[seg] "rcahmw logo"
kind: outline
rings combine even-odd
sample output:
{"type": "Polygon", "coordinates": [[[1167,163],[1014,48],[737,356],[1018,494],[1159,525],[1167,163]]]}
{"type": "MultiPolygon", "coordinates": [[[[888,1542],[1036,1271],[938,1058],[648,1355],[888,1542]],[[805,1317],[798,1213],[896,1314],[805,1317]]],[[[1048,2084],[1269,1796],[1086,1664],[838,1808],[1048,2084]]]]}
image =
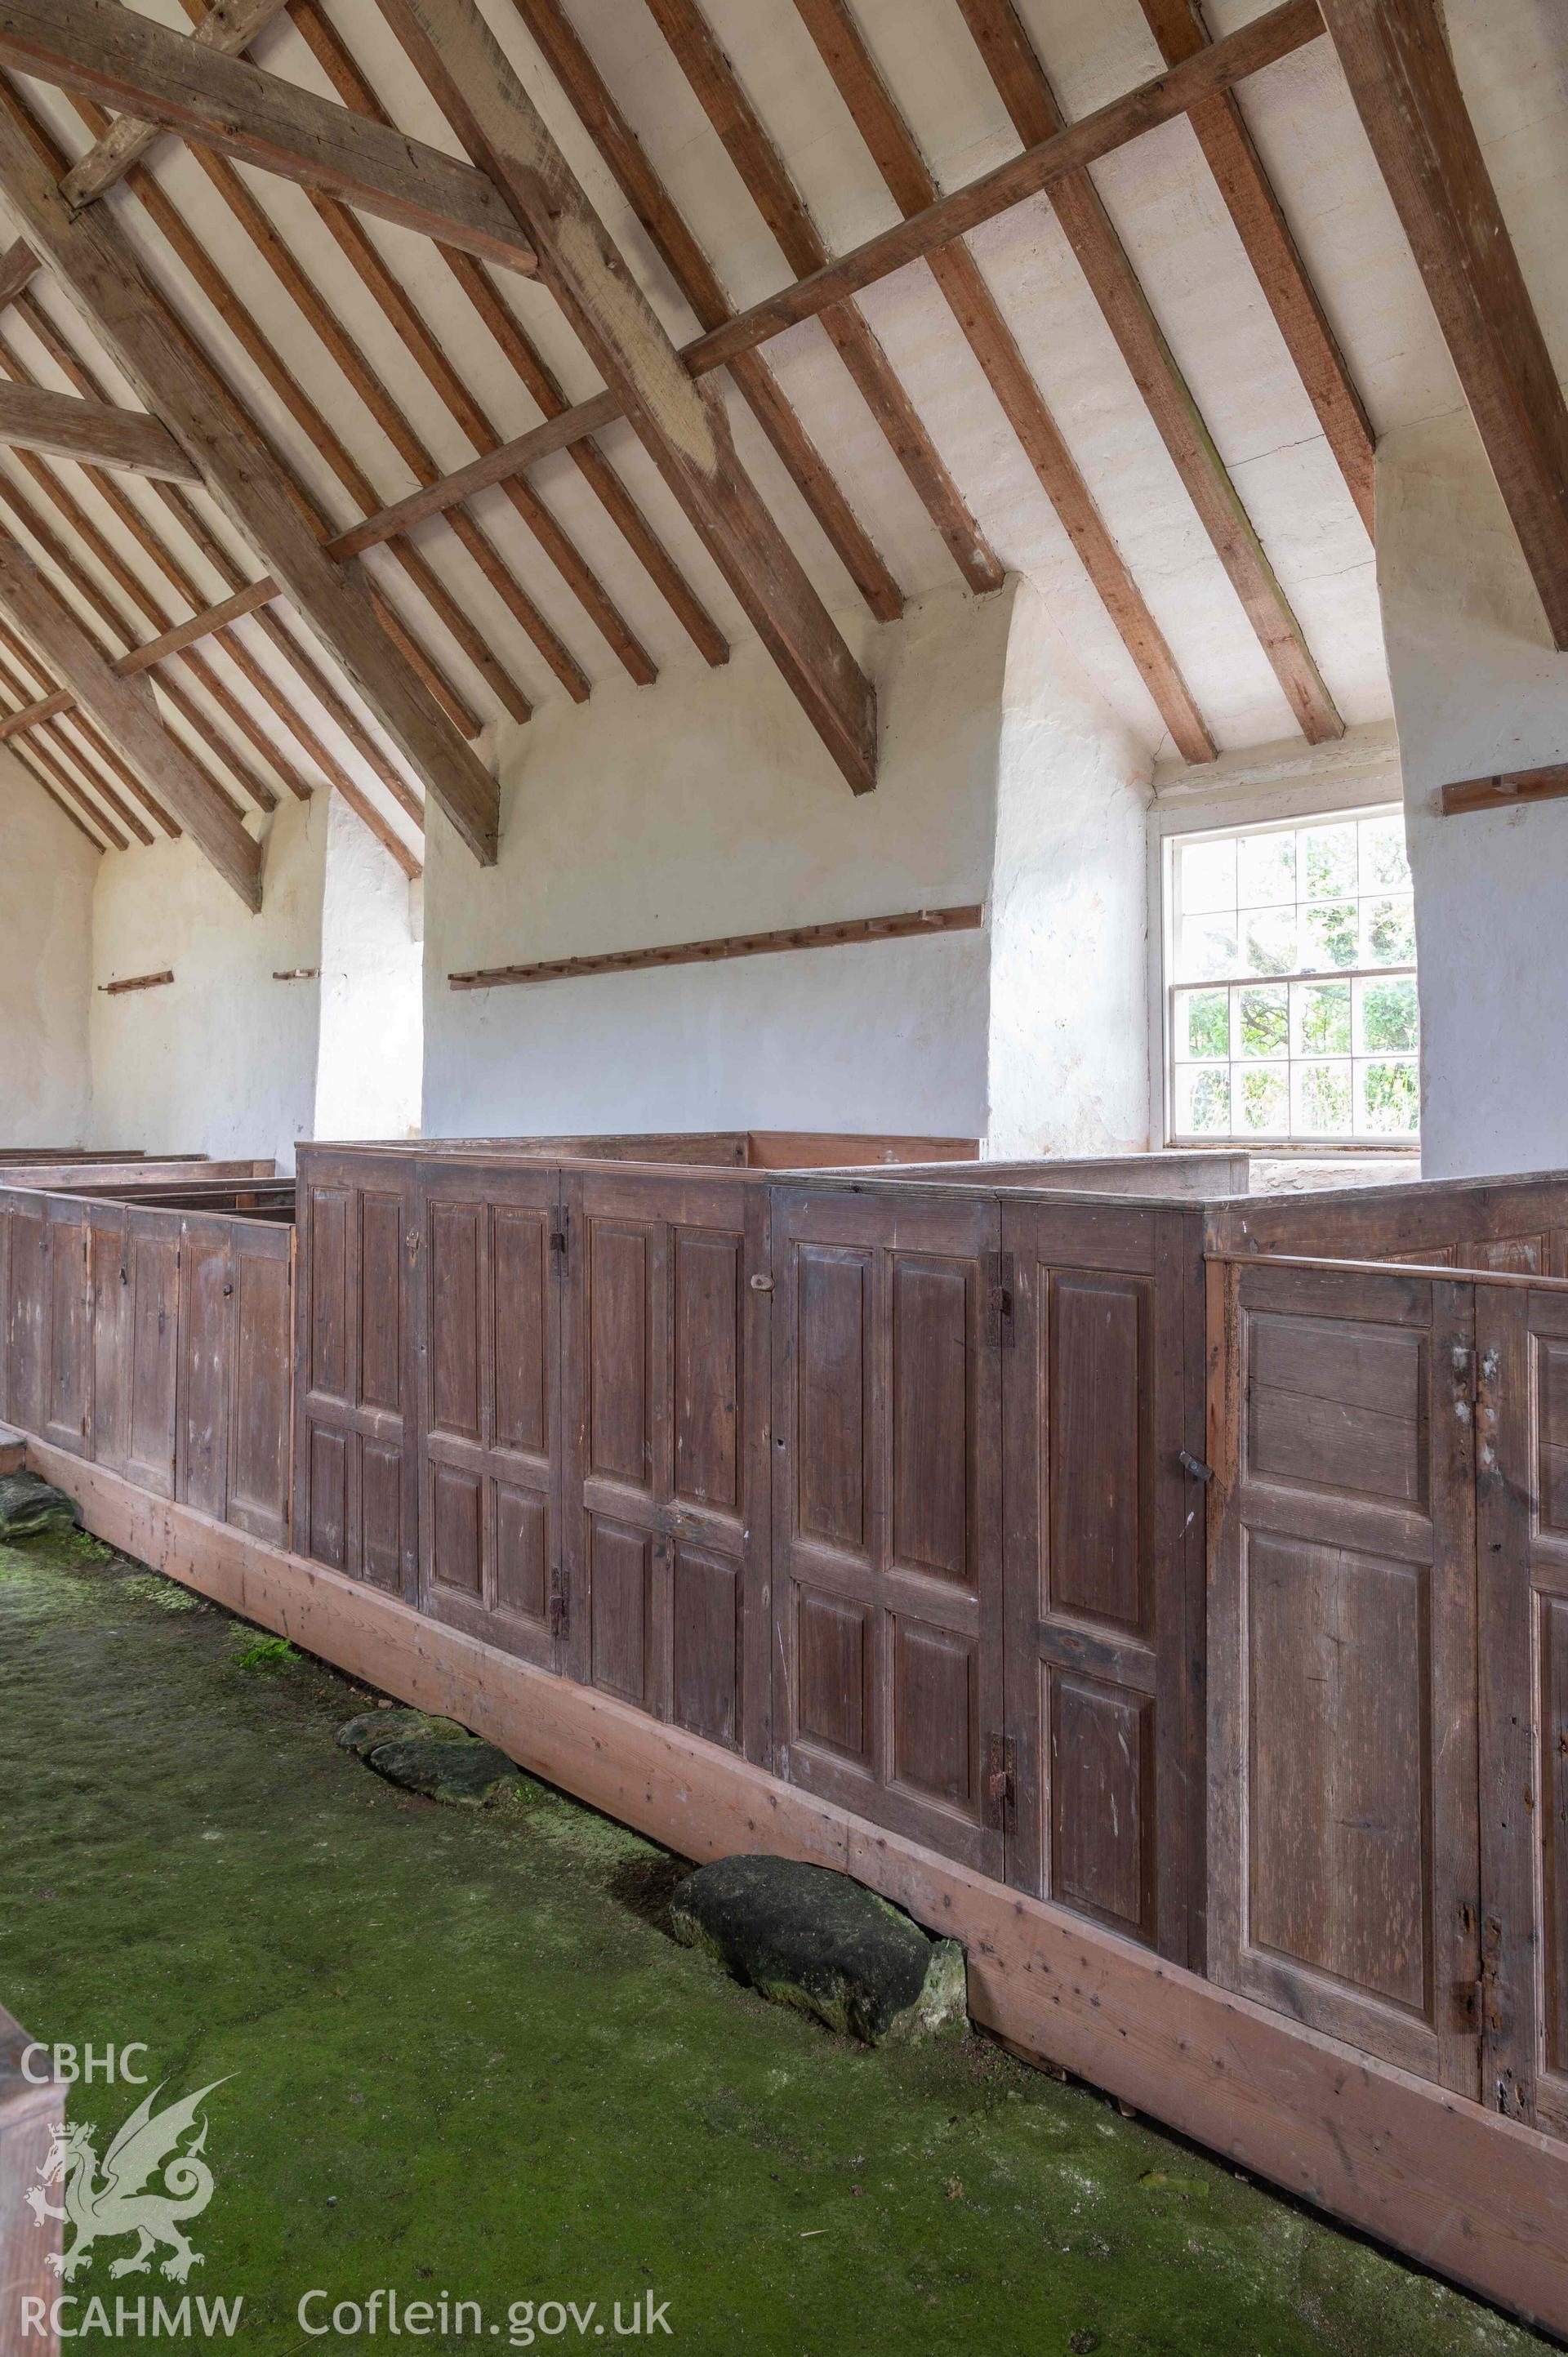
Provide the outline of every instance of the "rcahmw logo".
{"type": "MultiPolygon", "coordinates": [[[[134,2237],[134,2246],[111,2262],[111,2278],[151,2273],[155,2254],[165,2251],[159,2272],[180,2286],[204,2259],[185,2229],[208,2208],[215,2188],[212,2171],[204,2157],[208,2129],[201,2107],[222,2080],[157,2109],[161,2086],[153,2089],[124,2121],[99,2159],[97,2130],[91,2122],[59,2120],[53,2125],[48,2151],[24,2197],[38,2223],[62,2222],[70,2236],[61,2251],[46,2254],[45,2266],[70,2284],[90,2262],[96,2244],[134,2237]]],[[[30,2295],[22,2299],[23,2337],[53,2330],[65,2339],[92,2330],[176,2335],[188,2331],[192,2299],[81,2299],[68,2294],[52,2301],[30,2295]]],[[[202,2331],[231,2333],[238,2325],[242,2301],[196,2300],[202,2331]]]]}

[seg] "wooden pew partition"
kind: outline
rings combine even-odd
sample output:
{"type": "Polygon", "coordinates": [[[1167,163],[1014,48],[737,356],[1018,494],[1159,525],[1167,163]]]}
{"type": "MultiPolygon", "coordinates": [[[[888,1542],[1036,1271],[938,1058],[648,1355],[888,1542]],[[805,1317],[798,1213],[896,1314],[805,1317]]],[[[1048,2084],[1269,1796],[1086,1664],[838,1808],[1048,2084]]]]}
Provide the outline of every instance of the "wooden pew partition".
{"type": "Polygon", "coordinates": [[[118,1473],[156,1495],[177,1499],[279,1544],[287,1544],[290,1439],[293,1234],[289,1223],[239,1214],[8,1188],[0,1191],[0,1299],[5,1307],[0,1364],[0,1419],[118,1473]]]}
{"type": "Polygon", "coordinates": [[[771,1178],[760,1170],[313,1147],[300,1149],[294,1534],[295,1549],[469,1633],[740,1754],[857,1813],[1185,1959],[1202,1950],[1202,1487],[1192,1471],[1203,1450],[1203,1205],[872,1175],[771,1178]]]}

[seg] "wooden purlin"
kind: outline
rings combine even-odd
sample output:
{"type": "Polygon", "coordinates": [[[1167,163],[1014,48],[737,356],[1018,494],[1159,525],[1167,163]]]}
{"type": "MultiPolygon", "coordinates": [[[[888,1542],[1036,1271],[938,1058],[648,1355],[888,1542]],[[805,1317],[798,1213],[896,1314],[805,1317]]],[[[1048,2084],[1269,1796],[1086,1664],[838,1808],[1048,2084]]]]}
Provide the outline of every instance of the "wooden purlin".
{"type": "MultiPolygon", "coordinates": [[[[1154,424],[1305,737],[1314,744],[1337,739],[1345,727],[1302,630],[1092,179],[1087,171],[1058,178],[1047,197],[1154,424]]],[[[935,188],[863,40],[847,0],[796,0],[901,204],[908,210],[929,203],[935,188]]],[[[1047,74],[1009,0],[959,0],[1020,139],[1027,148],[1059,134],[1066,126],[1047,74]]]]}
{"type": "MultiPolygon", "coordinates": [[[[337,310],[314,282],[290,243],[264,212],[232,165],[211,151],[195,150],[192,157],[227,206],[259,257],[265,263],[365,408],[419,484],[427,486],[439,479],[440,468],[402,406],[380,378],[337,310]]],[[[474,516],[461,503],[446,511],[443,519],[495,596],[574,700],[585,702],[590,691],[587,676],[474,516]]],[[[377,260],[362,231],[349,217],[343,232],[361,274],[376,274],[377,260]]],[[[379,283],[383,293],[390,283],[383,269],[379,283]]],[[[497,657],[493,667],[505,673],[497,657]]],[[[513,717],[528,716],[514,708],[513,717]]]]}
{"type": "MultiPolygon", "coordinates": [[[[829,255],[827,246],[800,193],[695,0],[649,0],[652,15],[789,266],[800,275],[820,267],[829,255]]],[[[980,595],[1000,587],[1005,573],[866,319],[852,303],[823,313],[821,324],[969,587],[980,595]]]]}
{"type": "MultiPolygon", "coordinates": [[[[542,51],[641,225],[704,329],[717,328],[733,316],[732,308],[706,255],[677,210],[562,5],[562,0],[512,0],[517,12],[542,51]]],[[[730,363],[731,377],[869,609],[880,621],[897,619],[904,609],[904,593],[758,352],[737,353],[730,363]]]]}
{"type": "MultiPolygon", "coordinates": [[[[1227,91],[1192,110],[1188,118],[1369,538],[1375,535],[1374,492],[1375,436],[1368,413],[1233,91],[1227,91]]],[[[1174,64],[1200,49],[1209,38],[1195,0],[1140,0],[1144,14],[1167,63],[1174,64]]],[[[977,18],[1013,12],[1010,0],[960,0],[973,25],[977,18]]]]}

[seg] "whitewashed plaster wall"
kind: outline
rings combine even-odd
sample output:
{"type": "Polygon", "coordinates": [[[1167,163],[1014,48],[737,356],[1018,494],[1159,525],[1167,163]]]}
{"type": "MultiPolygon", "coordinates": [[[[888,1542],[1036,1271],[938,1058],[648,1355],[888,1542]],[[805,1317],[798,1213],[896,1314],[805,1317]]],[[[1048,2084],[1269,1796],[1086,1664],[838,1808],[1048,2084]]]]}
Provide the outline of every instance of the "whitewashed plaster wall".
{"type": "Polygon", "coordinates": [[[983,1134],[987,1120],[987,939],[980,931],[470,993],[449,989],[451,971],[984,900],[990,887],[1002,699],[1015,584],[980,602],[942,595],[920,602],[898,627],[862,635],[861,651],[878,684],[882,729],[881,780],[874,795],[852,797],[759,647],[743,643],[718,672],[668,670],[654,689],[601,684],[588,707],[551,705],[501,744],[502,832],[499,865],[481,871],[443,820],[430,825],[426,892],[424,1129],[432,1135],[524,1131],[774,1126],[983,1134]]]}
{"type": "Polygon", "coordinates": [[[392,1139],[418,1134],[423,1072],[423,975],[421,888],[412,887],[387,852],[338,796],[333,794],[328,806],[322,920],[319,1034],[313,1135],[328,1139],[392,1139]]]}
{"type": "Polygon", "coordinates": [[[1380,446],[1377,483],[1380,596],[1405,784],[1407,830],[1414,878],[1423,1032],[1423,1168],[1430,1178],[1568,1165],[1568,802],[1444,818],[1437,800],[1443,783],[1568,759],[1568,656],[1556,652],[1473,424],[1460,412],[1404,428],[1380,446]]]}
{"type": "Polygon", "coordinates": [[[91,1091],[88,1039],[92,893],[100,856],[52,804],[10,752],[0,755],[0,1143],[8,1146],[84,1145],[89,1135],[91,1091]]]}
{"type": "Polygon", "coordinates": [[[1150,913],[1146,862],[1147,756],[1087,676],[1034,590],[1024,588],[1015,601],[1003,694],[990,926],[991,952],[989,1151],[998,1157],[1143,1150],[1150,1131],[1150,1048],[1144,991],[1150,913]]]}
{"type": "Polygon", "coordinates": [[[314,1127],[319,1000],[317,981],[276,981],[274,974],[319,969],[329,797],[322,792],[305,803],[287,798],[272,816],[265,838],[263,912],[252,917],[188,838],[102,858],[91,914],[93,984],[167,968],[176,975],[174,985],[113,997],[91,991],[92,1142],[226,1156],[273,1156],[288,1170],[295,1142],[314,1127]]]}

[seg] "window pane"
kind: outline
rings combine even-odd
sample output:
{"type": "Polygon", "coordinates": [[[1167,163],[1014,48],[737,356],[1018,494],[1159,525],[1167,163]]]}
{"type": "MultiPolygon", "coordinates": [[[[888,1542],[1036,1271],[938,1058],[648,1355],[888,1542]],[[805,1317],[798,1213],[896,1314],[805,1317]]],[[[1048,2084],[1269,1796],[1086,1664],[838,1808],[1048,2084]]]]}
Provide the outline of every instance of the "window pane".
{"type": "Polygon", "coordinates": [[[1233,909],[1236,905],[1236,843],[1233,839],[1218,843],[1197,841],[1181,847],[1178,881],[1179,907],[1185,914],[1233,909]]]}
{"type": "Polygon", "coordinates": [[[1370,1133],[1412,1135],[1417,1131],[1419,1116],[1419,1087],[1418,1066],[1412,1060],[1368,1062],[1358,1067],[1359,1127],[1370,1133]]]}
{"type": "Polygon", "coordinates": [[[1370,965],[1409,964],[1415,961],[1415,942],[1412,899],[1404,897],[1369,900],[1365,904],[1366,924],[1365,964],[1370,965]]]}
{"type": "Polygon", "coordinates": [[[1296,1100],[1294,1129],[1302,1137],[1349,1134],[1351,1127],[1352,1098],[1351,1066],[1347,1062],[1300,1064],[1294,1068],[1296,1100]]]}
{"type": "Polygon", "coordinates": [[[1243,970],[1253,973],[1289,974],[1298,967],[1297,913],[1294,904],[1279,909],[1251,911],[1243,917],[1240,961],[1243,970]]]}
{"type": "Polygon", "coordinates": [[[1363,892],[1409,888],[1410,879],[1403,816],[1397,814],[1359,823],[1360,888],[1363,892]]]}
{"type": "Polygon", "coordinates": [[[1242,1069],[1236,1077],[1238,1128],[1241,1134],[1283,1135],[1288,1134],[1290,1109],[1289,1067],[1283,1064],[1242,1069]]]}
{"type": "Polygon", "coordinates": [[[1229,1069],[1224,1066],[1178,1066],[1176,1072],[1176,1128],[1181,1135],[1208,1134],[1225,1135],[1230,1133],[1230,1083],[1229,1069]]]}
{"type": "Polygon", "coordinates": [[[1243,989],[1240,992],[1240,1052],[1244,1058],[1282,1057],[1288,1053],[1289,1039],[1288,988],[1283,985],[1243,989]]]}
{"type": "Polygon", "coordinates": [[[1237,941],[1233,921],[1211,917],[1185,918],[1181,924],[1178,980],[1194,981],[1216,979],[1235,973],[1237,965],[1237,941]]]}
{"type": "Polygon", "coordinates": [[[1176,1024],[1176,1052],[1178,1059],[1229,1058],[1230,1052],[1230,993],[1223,991],[1183,992],[1177,996],[1176,1024]]]}
{"type": "Polygon", "coordinates": [[[1419,1136],[1420,1021],[1412,882],[1402,809],[1375,814],[1348,813],[1176,841],[1171,846],[1173,888],[1166,970],[1170,983],[1171,1134],[1192,1141],[1362,1138],[1411,1144],[1419,1136]]]}
{"type": "Polygon", "coordinates": [[[1359,1004],[1358,1047],[1363,1051],[1414,1051],[1419,1042],[1418,987],[1413,978],[1360,982],[1356,987],[1359,1004]]]}
{"type": "Polygon", "coordinates": [[[1348,983],[1335,982],[1297,985],[1295,994],[1298,1028],[1297,1052],[1310,1057],[1349,1053],[1351,1046],[1351,985],[1348,983]]]}
{"type": "Polygon", "coordinates": [[[1309,971],[1328,967],[1353,968],[1359,963],[1359,904],[1350,900],[1309,908],[1304,912],[1303,964],[1309,971]]]}
{"type": "Polygon", "coordinates": [[[1238,847],[1238,904],[1244,909],[1294,900],[1296,897],[1295,868],[1295,836],[1289,832],[1242,837],[1238,847]]]}
{"type": "Polygon", "coordinates": [[[1353,823],[1311,829],[1302,832],[1298,890],[1304,899],[1316,900],[1359,890],[1358,829],[1353,823]]]}

